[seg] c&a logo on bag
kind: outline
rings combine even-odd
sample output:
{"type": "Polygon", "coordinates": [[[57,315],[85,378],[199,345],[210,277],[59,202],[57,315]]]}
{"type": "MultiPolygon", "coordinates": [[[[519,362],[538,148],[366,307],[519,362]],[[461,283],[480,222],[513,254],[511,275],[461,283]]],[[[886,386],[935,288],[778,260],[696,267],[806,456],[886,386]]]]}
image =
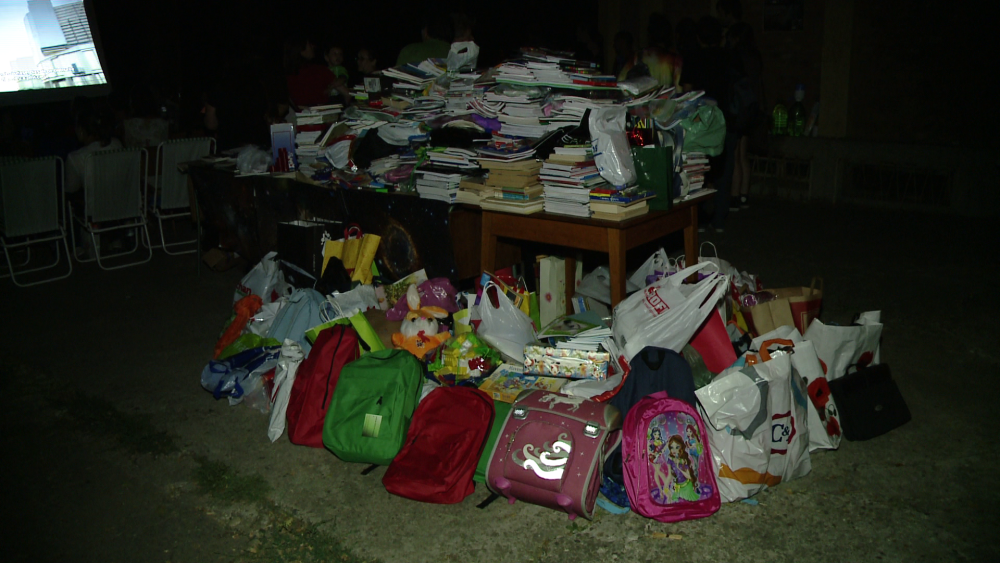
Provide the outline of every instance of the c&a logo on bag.
{"type": "Polygon", "coordinates": [[[645,289],[644,296],[644,303],[646,306],[654,316],[662,313],[669,309],[669,308],[665,302],[659,295],[655,287],[651,286],[645,289]]]}
{"type": "Polygon", "coordinates": [[[774,414],[772,417],[772,424],[771,435],[772,445],[771,454],[786,454],[796,434],[795,421],[791,411],[780,414],[774,414]]]}

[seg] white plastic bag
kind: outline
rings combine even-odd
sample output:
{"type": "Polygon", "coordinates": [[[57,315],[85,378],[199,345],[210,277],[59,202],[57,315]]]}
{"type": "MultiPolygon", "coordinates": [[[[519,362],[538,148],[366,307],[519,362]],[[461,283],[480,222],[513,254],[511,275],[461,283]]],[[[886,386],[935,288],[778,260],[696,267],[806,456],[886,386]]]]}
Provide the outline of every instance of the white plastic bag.
{"type": "Polygon", "coordinates": [[[856,365],[863,367],[880,363],[880,354],[879,345],[883,326],[880,321],[880,311],[869,311],[861,315],[858,321],[859,326],[829,326],[816,319],[812,320],[803,337],[813,342],[818,356],[824,367],[827,379],[831,381],[844,376],[849,366],[856,365]]]}
{"type": "Polygon", "coordinates": [[[670,260],[665,250],[661,247],[650,256],[627,280],[627,292],[635,291],[648,285],[646,280],[648,276],[655,275],[657,271],[665,274],[676,272],[676,266],[670,260]]]}
{"type": "Polygon", "coordinates": [[[589,120],[589,126],[595,163],[602,177],[614,186],[625,186],[634,182],[636,178],[634,165],[625,131],[626,110],[624,106],[612,105],[592,110],[589,120]]]}
{"type": "Polygon", "coordinates": [[[495,284],[491,282],[484,287],[482,297],[478,308],[481,320],[477,333],[491,345],[508,357],[515,363],[524,363],[524,346],[536,339],[535,332],[531,319],[513,304],[495,284]],[[495,294],[498,306],[494,307],[488,293],[492,287],[495,294]]]}
{"type": "Polygon", "coordinates": [[[282,297],[271,303],[265,303],[253,316],[248,323],[247,330],[251,333],[261,336],[266,336],[271,325],[276,315],[288,302],[287,297],[282,297]]]}
{"type": "Polygon", "coordinates": [[[781,480],[767,475],[770,450],[768,405],[769,383],[755,371],[752,366],[724,371],[714,378],[710,384],[695,391],[708,432],[708,440],[713,457],[713,466],[717,472],[716,480],[722,500],[732,502],[752,496],[768,485],[775,485],[781,480]]]}
{"type": "Polygon", "coordinates": [[[627,362],[646,346],[655,346],[680,352],[726,293],[728,286],[728,277],[715,273],[693,284],[683,284],[684,280],[693,273],[705,268],[707,264],[699,264],[657,281],[621,302],[614,310],[613,335],[627,362]]]}
{"type": "Polygon", "coordinates": [[[287,406],[298,368],[305,356],[301,347],[296,341],[285,338],[277,364],[271,397],[271,413],[268,430],[268,436],[273,443],[281,436],[285,429],[287,406]]]}
{"type": "Polygon", "coordinates": [[[463,69],[472,69],[476,68],[478,56],[480,49],[478,45],[471,41],[459,42],[452,43],[446,59],[447,71],[459,71],[463,69]]]}
{"type": "Polygon", "coordinates": [[[750,349],[759,351],[769,340],[787,340],[793,343],[793,350],[791,361],[795,375],[803,382],[809,399],[808,406],[809,446],[810,452],[825,449],[838,449],[842,438],[838,413],[834,399],[829,393],[826,377],[812,342],[804,339],[795,327],[783,326],[756,338],[751,342],[750,349]]]}
{"type": "Polygon", "coordinates": [[[717,480],[723,501],[732,502],[751,496],[764,488],[805,476],[811,469],[806,399],[802,382],[793,375],[790,355],[780,355],[767,362],[723,371],[708,385],[696,391],[709,432],[709,441],[718,473],[717,480]]]}
{"type": "Polygon", "coordinates": [[[280,297],[290,295],[292,290],[291,286],[287,284],[276,260],[277,252],[269,252],[261,260],[237,285],[234,295],[233,304],[249,294],[258,295],[265,304],[277,301],[280,297]]]}

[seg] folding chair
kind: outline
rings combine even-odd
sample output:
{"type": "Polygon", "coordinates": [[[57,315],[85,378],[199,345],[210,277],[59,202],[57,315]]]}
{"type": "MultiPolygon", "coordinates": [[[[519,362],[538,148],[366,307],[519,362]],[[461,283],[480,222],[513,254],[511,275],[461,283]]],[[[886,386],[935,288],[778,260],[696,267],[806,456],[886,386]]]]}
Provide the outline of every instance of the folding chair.
{"type": "Polygon", "coordinates": [[[10,277],[17,287],[25,287],[66,278],[72,273],[72,261],[66,235],[66,218],[62,213],[64,199],[61,190],[64,168],[63,159],[55,157],[33,159],[0,159],[0,246],[3,250],[9,271],[0,277],[10,277]],[[26,269],[17,269],[30,263],[32,246],[52,242],[55,249],[55,258],[53,262],[39,266],[31,266],[26,269]],[[18,277],[28,273],[51,269],[57,266],[61,260],[62,250],[65,250],[68,266],[67,273],[28,282],[19,281],[18,277]],[[11,257],[11,252],[22,248],[26,255],[23,262],[15,265],[11,257]]]}
{"type": "MultiPolygon", "coordinates": [[[[100,151],[90,154],[84,170],[84,208],[82,217],[77,217],[72,205],[68,206],[68,214],[90,237],[95,253],[95,258],[83,258],[77,253],[73,254],[79,262],[88,262],[96,260],[102,269],[111,270],[146,263],[152,258],[152,252],[144,204],[146,200],[145,173],[148,154],[146,150],[137,148],[100,151]],[[100,245],[99,236],[117,231],[132,231],[132,249],[108,252],[110,244],[100,245]],[[107,267],[104,262],[110,258],[121,257],[139,251],[140,241],[146,250],[146,258],[107,267]]],[[[75,230],[71,229],[72,240],[75,248],[75,230]]]]}
{"type": "Polygon", "coordinates": [[[202,137],[167,141],[160,144],[157,148],[157,174],[154,178],[154,196],[151,204],[152,212],[158,223],[162,249],[168,254],[175,255],[196,252],[198,239],[183,240],[167,243],[165,239],[164,220],[191,216],[187,176],[177,168],[179,164],[197,160],[214,152],[215,142],[212,138],[202,137]],[[192,248],[180,251],[172,251],[167,247],[172,247],[193,244],[192,248]]]}

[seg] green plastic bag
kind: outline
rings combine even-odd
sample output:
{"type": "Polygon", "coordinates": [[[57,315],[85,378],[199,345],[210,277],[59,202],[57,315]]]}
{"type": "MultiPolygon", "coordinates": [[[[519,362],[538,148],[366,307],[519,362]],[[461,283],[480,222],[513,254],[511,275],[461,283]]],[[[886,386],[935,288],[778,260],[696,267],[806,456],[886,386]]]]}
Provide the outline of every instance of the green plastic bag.
{"type": "Polygon", "coordinates": [[[672,148],[649,145],[642,147],[632,147],[631,151],[636,170],[638,185],[641,191],[652,191],[656,193],[656,197],[648,202],[651,210],[668,210],[672,207],[673,193],[672,148]]]}
{"type": "Polygon", "coordinates": [[[414,410],[419,400],[424,380],[422,365],[416,357],[404,350],[383,350],[365,355],[343,367],[332,396],[323,427],[323,444],[342,461],[388,465],[402,448],[414,410]]]}
{"type": "Polygon", "coordinates": [[[726,126],[725,119],[720,109],[714,105],[703,105],[691,116],[682,120],[679,124],[685,131],[683,150],[687,152],[702,152],[709,156],[717,156],[723,152],[726,133],[726,126]]]}
{"type": "Polygon", "coordinates": [[[251,349],[261,347],[282,346],[282,342],[272,338],[266,338],[253,333],[248,333],[239,337],[222,351],[216,361],[222,361],[241,352],[251,349]]]}
{"type": "Polygon", "coordinates": [[[353,326],[357,332],[360,339],[368,348],[362,347],[362,354],[369,352],[380,351],[386,348],[372,326],[361,311],[350,317],[346,317],[327,322],[312,328],[305,332],[305,337],[313,344],[321,331],[332,327],[337,324],[353,326]]]}

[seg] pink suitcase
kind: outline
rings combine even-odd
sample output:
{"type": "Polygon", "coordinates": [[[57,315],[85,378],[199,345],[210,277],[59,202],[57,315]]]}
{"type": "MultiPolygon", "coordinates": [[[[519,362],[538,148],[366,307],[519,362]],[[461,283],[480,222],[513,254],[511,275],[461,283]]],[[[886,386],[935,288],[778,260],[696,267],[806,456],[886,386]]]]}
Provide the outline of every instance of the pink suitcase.
{"type": "Polygon", "coordinates": [[[621,441],[622,416],[616,407],[582,398],[541,390],[529,390],[518,396],[504,423],[489,461],[487,472],[487,485],[494,492],[507,498],[510,504],[519,500],[567,512],[571,521],[578,515],[591,520],[601,482],[601,472],[605,460],[621,441]]]}

